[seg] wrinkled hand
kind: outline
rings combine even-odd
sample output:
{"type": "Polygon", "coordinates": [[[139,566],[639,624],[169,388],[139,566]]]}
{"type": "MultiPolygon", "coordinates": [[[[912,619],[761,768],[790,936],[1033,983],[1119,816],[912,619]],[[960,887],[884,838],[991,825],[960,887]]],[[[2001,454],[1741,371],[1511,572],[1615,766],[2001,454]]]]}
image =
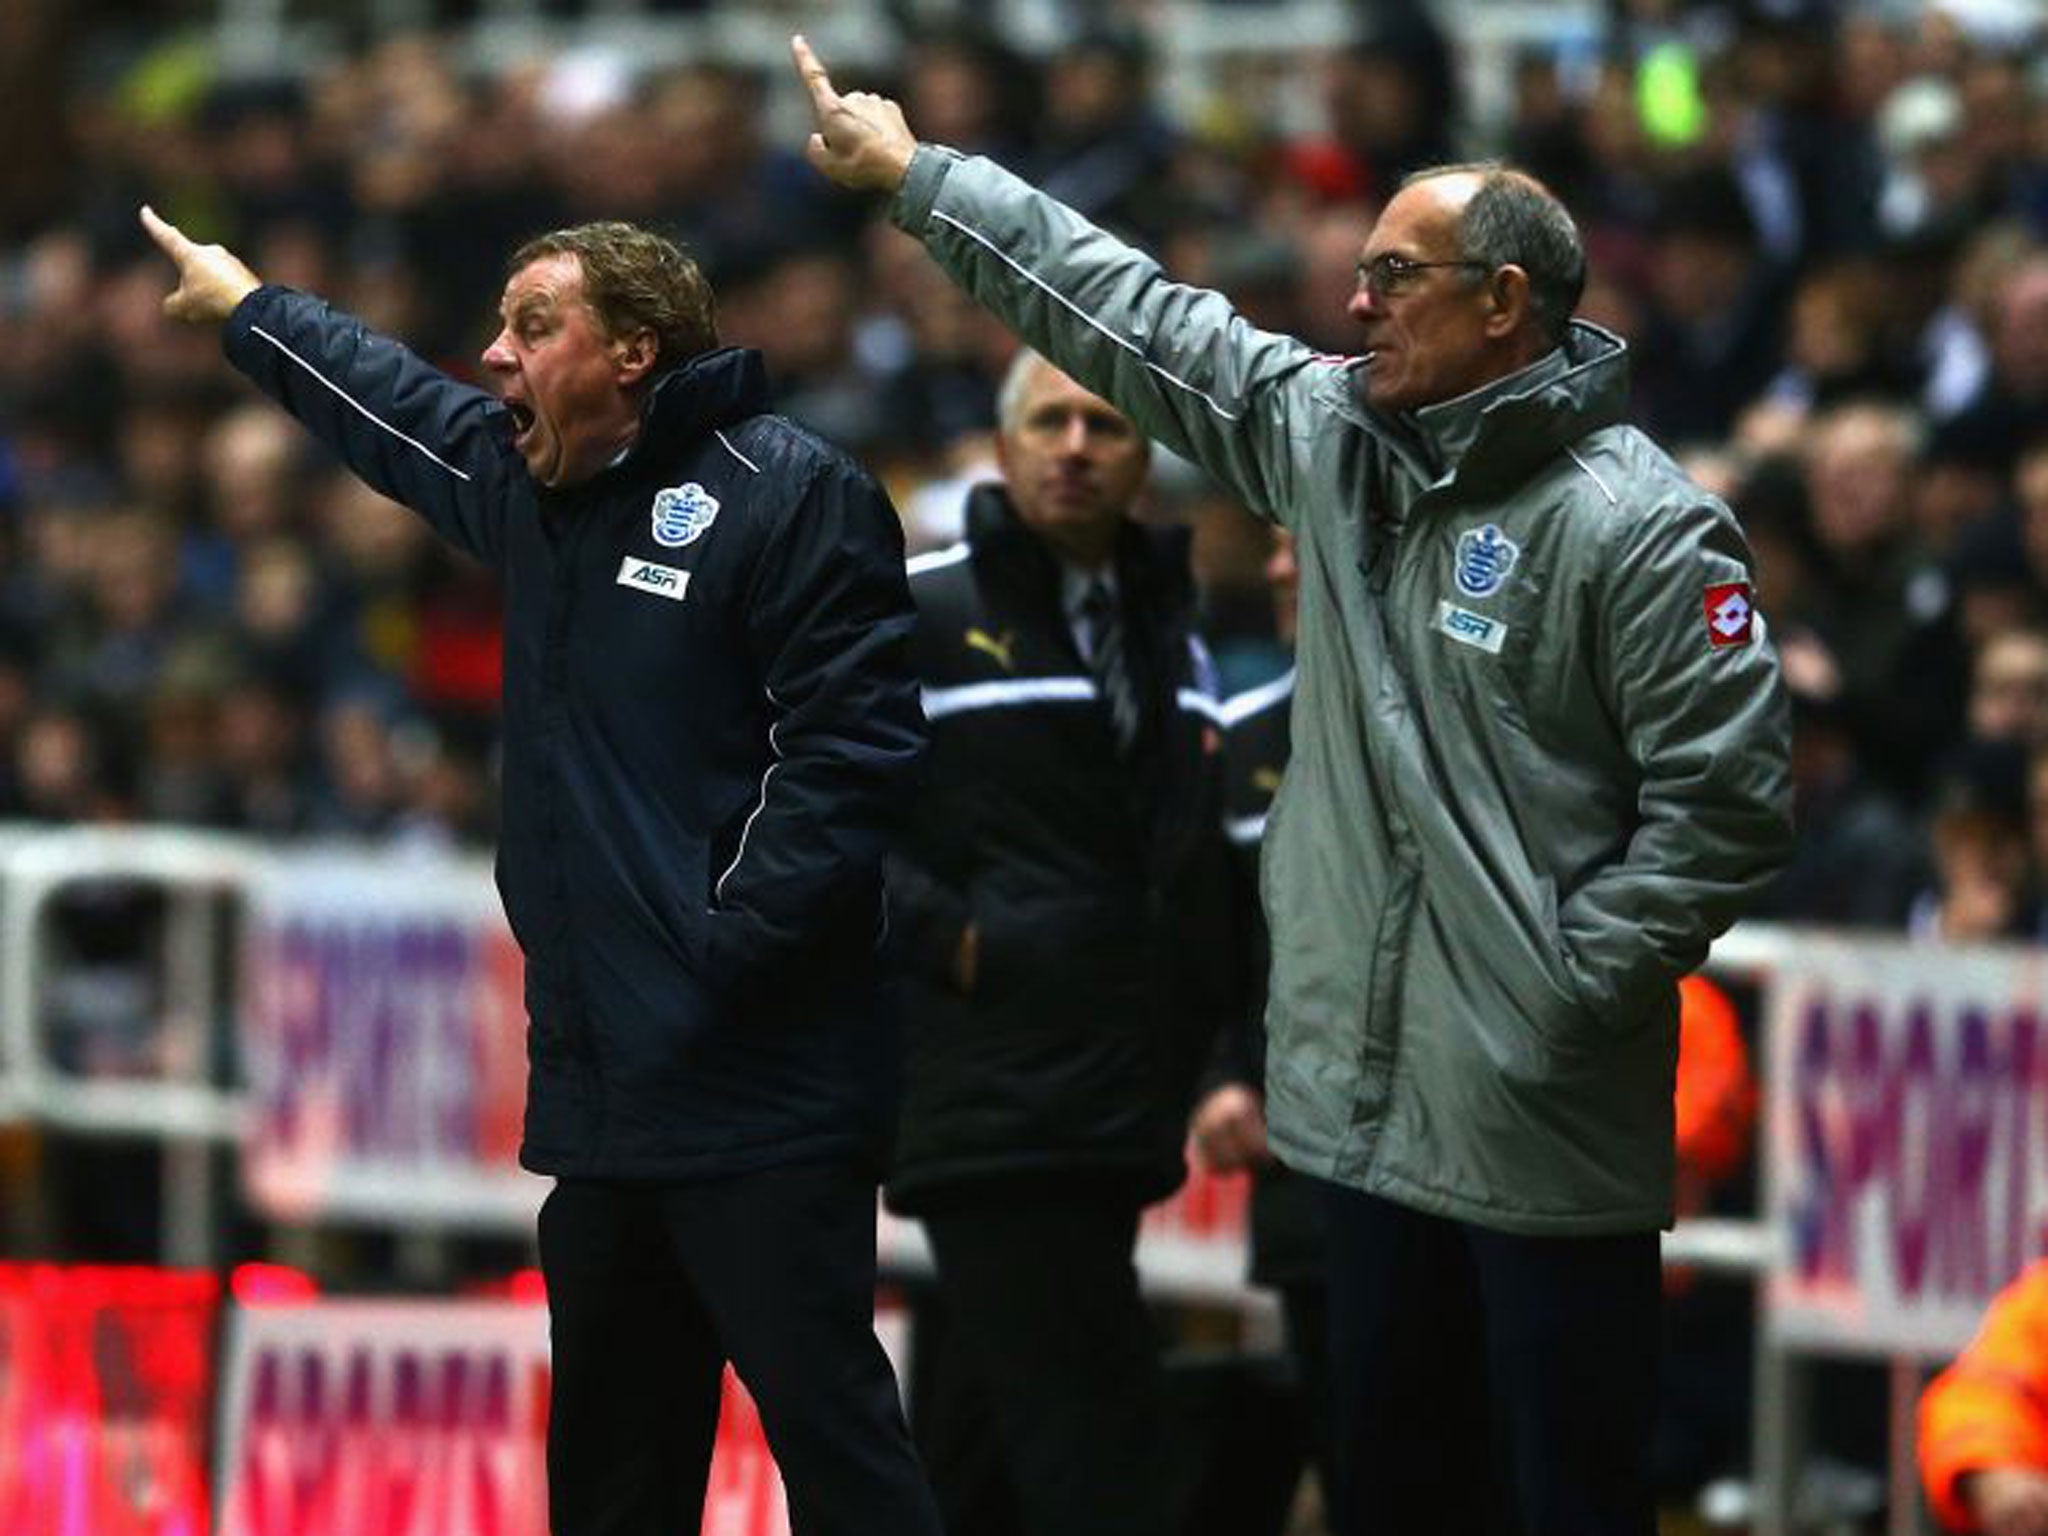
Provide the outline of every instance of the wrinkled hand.
{"type": "Polygon", "coordinates": [[[1226,1084],[1212,1091],[1198,1104],[1191,1122],[1191,1135],[1202,1161],[1214,1172],[1230,1173],[1270,1162],[1261,1097],[1257,1091],[1242,1084],[1226,1084]]]}
{"type": "Polygon", "coordinates": [[[218,244],[199,245],[145,204],[139,212],[144,229],[178,268],[179,286],[163,300],[163,312],[171,318],[195,324],[218,324],[226,320],[245,296],[260,285],[260,280],[241,260],[218,244]]]}
{"type": "Polygon", "coordinates": [[[1965,1500],[1988,1536],[2048,1536],[2048,1473],[2024,1467],[1987,1468],[1971,1475],[1964,1490],[1965,1500]]]}
{"type": "Polygon", "coordinates": [[[800,34],[791,38],[791,50],[797,71],[810,97],[817,126],[805,146],[811,164],[830,179],[850,189],[894,192],[901,184],[918,145],[896,101],[867,91],[841,95],[835,90],[824,66],[800,34]]]}

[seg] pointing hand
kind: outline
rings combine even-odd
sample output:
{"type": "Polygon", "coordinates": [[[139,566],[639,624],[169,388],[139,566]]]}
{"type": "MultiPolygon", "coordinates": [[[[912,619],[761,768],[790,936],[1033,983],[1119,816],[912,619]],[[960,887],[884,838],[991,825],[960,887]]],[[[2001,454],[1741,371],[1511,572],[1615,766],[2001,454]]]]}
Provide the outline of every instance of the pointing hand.
{"type": "Polygon", "coordinates": [[[863,91],[842,96],[833,86],[823,64],[800,34],[791,38],[791,49],[797,71],[809,94],[817,124],[806,145],[807,159],[824,175],[849,189],[893,192],[901,185],[918,143],[906,125],[900,106],[889,98],[863,91]]]}
{"type": "Polygon", "coordinates": [[[144,229],[178,268],[179,286],[163,300],[163,312],[172,318],[196,324],[224,322],[246,295],[260,285],[258,277],[241,261],[219,244],[199,245],[145,204],[139,212],[144,229]]]}

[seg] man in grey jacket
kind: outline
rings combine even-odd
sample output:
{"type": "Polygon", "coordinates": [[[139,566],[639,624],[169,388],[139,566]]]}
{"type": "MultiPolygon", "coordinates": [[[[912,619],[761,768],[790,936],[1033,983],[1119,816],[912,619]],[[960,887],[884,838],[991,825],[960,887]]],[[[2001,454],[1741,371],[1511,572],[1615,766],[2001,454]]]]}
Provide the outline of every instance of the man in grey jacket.
{"type": "Polygon", "coordinates": [[[961,284],[1061,367],[1294,534],[1301,573],[1292,759],[1268,821],[1262,879],[1272,943],[1266,1102],[1271,1150],[1327,1186],[1339,1514],[1345,1531],[1650,1536],[1660,1229],[1672,1220],[1676,986],[1790,849],[1787,715],[1774,654],[1751,604],[1750,555],[1732,515],[1623,418],[1627,361],[1619,339],[1570,317],[1584,282],[1584,254],[1569,215],[1533,178],[1499,166],[1444,167],[1410,178],[1364,239],[1351,309],[1365,355],[1336,359],[1247,324],[1220,296],[1170,283],[1153,263],[989,162],[916,142],[893,101],[839,93],[800,38],[794,52],[817,116],[809,158],[841,184],[890,193],[892,215],[961,284]]]}

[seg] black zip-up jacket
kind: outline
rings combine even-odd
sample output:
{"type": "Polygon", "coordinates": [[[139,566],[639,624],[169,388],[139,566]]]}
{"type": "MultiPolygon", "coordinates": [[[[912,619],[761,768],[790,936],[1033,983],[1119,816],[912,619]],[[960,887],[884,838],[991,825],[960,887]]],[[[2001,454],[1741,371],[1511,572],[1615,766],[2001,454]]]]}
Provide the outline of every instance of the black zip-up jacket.
{"type": "Polygon", "coordinates": [[[969,501],[967,543],[911,563],[918,620],[915,655],[934,741],[926,791],[889,875],[899,938],[907,950],[905,1100],[889,1202],[907,1213],[989,1193],[990,1181],[1078,1174],[1147,1202],[1179,1185],[1190,1098],[1216,1029],[1229,1016],[1236,984],[1227,845],[1222,832],[1223,759],[1209,667],[1191,632],[1193,601],[1184,533],[1126,526],[1115,558],[1127,643],[1145,712],[1135,761],[1119,761],[1107,712],[1069,631],[1055,557],[1019,520],[1000,487],[982,486],[969,501]],[[978,980],[962,996],[952,974],[962,931],[971,920],[979,932],[978,980]]]}
{"type": "Polygon", "coordinates": [[[525,958],[530,1080],[522,1163],[541,1174],[691,1179],[827,1157],[878,1158],[893,1117],[897,1051],[878,961],[883,849],[913,790],[926,737],[907,649],[912,626],[899,523],[883,491],[843,454],[767,410],[759,356],[728,348],[693,359],[655,384],[634,446],[594,479],[554,491],[536,485],[514,448],[506,408],[314,298],[266,285],[239,305],[223,337],[228,358],[375,488],[418,511],[444,537],[499,570],[505,588],[504,777],[498,884],[525,958]]]}

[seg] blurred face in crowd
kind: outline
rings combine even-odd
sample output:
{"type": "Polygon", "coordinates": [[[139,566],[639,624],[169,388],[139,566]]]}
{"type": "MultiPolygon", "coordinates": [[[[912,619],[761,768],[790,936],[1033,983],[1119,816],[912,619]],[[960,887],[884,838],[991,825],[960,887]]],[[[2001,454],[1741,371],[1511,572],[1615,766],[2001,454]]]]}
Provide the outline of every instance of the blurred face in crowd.
{"type": "Polygon", "coordinates": [[[2031,745],[2048,743],[2048,634],[2030,628],[1996,633],[1983,644],[1976,660],[1968,709],[1968,723],[1971,734],[1979,739],[2017,741],[2031,745]]]}
{"type": "Polygon", "coordinates": [[[1998,294],[1994,346],[1999,376],[2008,389],[2026,398],[2048,395],[2048,261],[2029,261],[2009,276],[1998,294]]]}
{"type": "Polygon", "coordinates": [[[1150,447],[1129,418],[1042,359],[1033,359],[998,434],[997,457],[1009,495],[1021,518],[1066,561],[1091,567],[1105,563],[1113,549],[1118,523],[1132,508],[1145,481],[1150,447]]]}
{"type": "Polygon", "coordinates": [[[2028,799],[2029,841],[2034,862],[2039,868],[2048,869],[2048,751],[2038,751],[2029,759],[2028,776],[2028,799]]]}
{"type": "Polygon", "coordinates": [[[1370,405],[1385,411],[1408,410],[1457,397],[1509,373],[1526,361],[1520,350],[1521,313],[1502,307],[1492,275],[1474,267],[1419,265],[1462,262],[1457,220],[1480,183],[1476,175],[1458,174],[1429,178],[1404,188],[1389,202],[1358,257],[1358,281],[1347,310],[1363,329],[1368,356],[1364,391],[1370,405]],[[1384,292],[1368,276],[1385,272],[1384,292]]]}
{"type": "Polygon", "coordinates": [[[1849,556],[1878,547],[1902,531],[1909,507],[1914,428],[1911,419],[1883,408],[1852,405],[1840,408],[1818,422],[1810,439],[1805,466],[1815,530],[1831,551],[1849,556]]]}
{"type": "Polygon", "coordinates": [[[571,485],[594,476],[631,443],[639,428],[640,385],[651,370],[658,349],[651,331],[620,338],[607,337],[585,300],[581,262],[574,254],[545,255],[516,271],[507,283],[500,307],[502,330],[482,355],[482,363],[515,421],[514,443],[535,480],[549,487],[571,485]]]}

